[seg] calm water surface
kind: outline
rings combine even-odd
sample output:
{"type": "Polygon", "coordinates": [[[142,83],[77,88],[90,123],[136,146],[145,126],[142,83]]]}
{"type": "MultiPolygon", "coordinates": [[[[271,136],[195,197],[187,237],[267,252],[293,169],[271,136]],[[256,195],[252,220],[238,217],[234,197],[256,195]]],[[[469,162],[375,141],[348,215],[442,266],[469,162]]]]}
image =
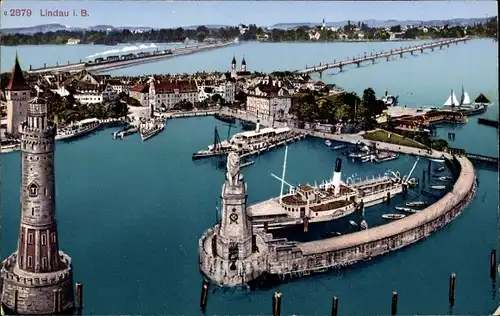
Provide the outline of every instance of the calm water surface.
{"type": "MultiPolygon", "coordinates": [[[[149,141],[141,144],[137,134],[120,141],[111,139],[112,129],[97,132],[93,136],[70,143],[57,143],[57,207],[61,248],[73,258],[76,280],[85,284],[85,314],[178,314],[193,315],[198,313],[201,277],[198,271],[197,246],[199,236],[215,222],[215,206],[225,175],[209,161],[191,162],[191,153],[207,146],[211,142],[214,125],[218,125],[222,136],[228,129],[212,118],[170,120],[165,131],[149,141]]],[[[389,314],[391,291],[399,291],[399,313],[404,314],[448,314],[448,279],[451,272],[457,273],[457,294],[453,314],[488,314],[498,305],[488,271],[489,251],[496,247],[497,233],[498,173],[478,168],[479,189],[475,200],[454,222],[426,240],[403,250],[348,269],[296,281],[277,287],[283,294],[283,314],[329,314],[332,295],[340,297],[340,314],[389,314]]],[[[326,72],[322,79],[358,93],[370,85],[381,95],[386,88],[391,93],[400,95],[400,102],[409,106],[442,105],[451,88],[460,91],[462,83],[473,99],[482,91],[495,103],[483,117],[497,118],[498,112],[497,48],[491,40],[477,40],[418,57],[411,56],[357,69],[353,67],[341,74],[326,72]]],[[[266,44],[250,43],[116,71],[112,73],[137,74],[166,72],[192,72],[198,70],[227,70],[233,54],[238,58],[244,53],[251,70],[293,69],[370,51],[398,47],[400,43],[328,44],[266,44]]],[[[290,145],[287,178],[292,183],[314,182],[330,177],[336,156],[319,140],[309,140],[290,145]]],[[[0,155],[2,168],[3,258],[15,250],[19,223],[20,153],[0,155]]],[[[2,72],[10,69],[15,51],[19,52],[23,67],[74,60],[117,47],[79,46],[42,46],[2,47],[2,72]]],[[[209,295],[208,314],[270,314],[271,296],[276,289],[253,292],[217,290],[209,295]]],[[[280,173],[284,151],[280,149],[255,159],[254,165],[243,170],[249,189],[251,203],[279,194],[280,185],[269,173],[280,173]]],[[[482,154],[497,156],[498,134],[491,128],[477,125],[475,116],[468,124],[459,128],[443,128],[438,132],[445,137],[448,130],[457,133],[453,146],[482,154]]],[[[343,169],[345,175],[371,176],[390,169],[408,173],[415,158],[403,156],[391,163],[357,165],[344,162],[343,169]]],[[[381,206],[367,209],[368,220],[387,209],[381,206]]],[[[428,164],[422,158],[414,175],[419,177],[428,164]]]]}

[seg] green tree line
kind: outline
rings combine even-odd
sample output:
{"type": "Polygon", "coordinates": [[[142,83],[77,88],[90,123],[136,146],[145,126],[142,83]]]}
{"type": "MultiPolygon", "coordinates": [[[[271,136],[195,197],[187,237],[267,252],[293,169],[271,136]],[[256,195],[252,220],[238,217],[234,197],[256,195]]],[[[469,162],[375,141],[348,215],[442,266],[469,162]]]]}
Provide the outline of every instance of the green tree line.
{"type": "MultiPolygon", "coordinates": [[[[253,24],[246,26],[246,31],[242,35],[239,27],[229,27],[211,28],[204,26],[200,26],[195,29],[174,28],[168,29],[155,29],[146,32],[138,33],[127,30],[101,31],[71,31],[63,30],[52,32],[29,34],[5,34],[1,37],[2,45],[9,45],[66,44],[69,38],[79,38],[82,44],[101,44],[110,45],[122,43],[161,42],[180,42],[188,38],[202,42],[208,38],[227,41],[237,38],[241,41],[248,41],[266,38],[266,41],[277,42],[304,41],[311,41],[309,34],[311,30],[318,30],[321,35],[319,41],[334,41],[342,39],[343,34],[351,38],[356,36],[358,28],[363,33],[366,40],[386,40],[390,38],[389,32],[384,28],[374,28],[360,22],[354,23],[349,22],[340,30],[334,31],[329,28],[321,30],[316,27],[302,26],[292,29],[264,29],[253,24]]],[[[442,29],[429,28],[427,32],[419,28],[410,28],[397,37],[404,39],[462,37],[465,33],[465,27],[459,26],[450,27],[446,26],[442,29]]],[[[477,23],[466,28],[467,35],[481,37],[497,37],[497,18],[495,17],[484,23],[477,23]]],[[[401,32],[401,25],[391,27],[390,32],[397,33],[401,32]]]]}

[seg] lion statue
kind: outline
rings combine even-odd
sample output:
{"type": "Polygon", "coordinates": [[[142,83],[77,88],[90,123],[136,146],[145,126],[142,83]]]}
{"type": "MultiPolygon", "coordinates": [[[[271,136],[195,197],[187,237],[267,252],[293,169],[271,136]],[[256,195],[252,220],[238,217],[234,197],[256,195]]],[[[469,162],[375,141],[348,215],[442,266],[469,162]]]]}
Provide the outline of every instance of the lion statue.
{"type": "Polygon", "coordinates": [[[227,171],[226,175],[227,179],[228,180],[230,185],[235,185],[237,184],[239,180],[240,170],[240,158],[238,154],[234,152],[232,152],[228,154],[227,161],[227,171]]]}

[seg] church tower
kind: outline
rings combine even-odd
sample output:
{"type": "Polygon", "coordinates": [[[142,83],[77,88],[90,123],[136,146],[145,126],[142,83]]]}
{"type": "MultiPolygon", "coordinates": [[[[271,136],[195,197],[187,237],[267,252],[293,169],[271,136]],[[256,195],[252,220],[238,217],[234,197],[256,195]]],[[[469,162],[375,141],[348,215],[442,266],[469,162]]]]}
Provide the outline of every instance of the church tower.
{"type": "Polygon", "coordinates": [[[55,125],[48,121],[48,106],[45,100],[37,97],[28,102],[27,119],[19,126],[18,131],[21,137],[21,146],[22,172],[20,192],[21,211],[20,230],[17,251],[2,262],[1,275],[3,285],[1,295],[2,311],[7,314],[31,314],[35,315],[48,314],[70,314],[74,307],[74,301],[71,258],[59,250],[57,226],[55,210],[55,185],[54,162],[55,139],[56,129],[55,125]]]}
{"type": "Polygon", "coordinates": [[[252,225],[246,213],[247,192],[247,188],[246,184],[243,180],[243,176],[240,172],[240,158],[236,153],[232,152],[228,156],[226,180],[223,185],[221,198],[222,202],[221,220],[217,237],[217,254],[224,259],[230,261],[230,270],[236,270],[236,261],[245,259],[252,254],[252,236],[253,234],[252,225]]]}
{"type": "Polygon", "coordinates": [[[30,89],[23,75],[19,62],[17,54],[16,54],[14,67],[11,73],[9,81],[5,89],[5,93],[7,112],[7,123],[6,132],[15,137],[19,136],[18,127],[26,118],[28,109],[28,102],[30,98],[30,89]]]}
{"type": "Polygon", "coordinates": [[[242,61],[241,66],[241,70],[242,72],[246,72],[247,70],[246,59],[245,61],[244,55],[242,61]]]}
{"type": "Polygon", "coordinates": [[[234,55],[232,60],[231,67],[231,77],[233,78],[237,77],[237,62],[235,57],[234,55]]]}

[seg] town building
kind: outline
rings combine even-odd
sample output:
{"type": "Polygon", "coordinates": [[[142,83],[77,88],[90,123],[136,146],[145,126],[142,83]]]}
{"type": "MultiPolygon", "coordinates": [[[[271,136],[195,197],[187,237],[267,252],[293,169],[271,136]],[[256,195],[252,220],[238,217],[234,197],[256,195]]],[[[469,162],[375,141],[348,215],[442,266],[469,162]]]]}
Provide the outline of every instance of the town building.
{"type": "Polygon", "coordinates": [[[54,158],[56,126],[48,121],[48,106],[45,100],[37,97],[27,103],[27,112],[24,121],[18,126],[21,139],[21,156],[22,162],[20,220],[20,228],[17,250],[1,263],[1,299],[2,314],[14,315],[71,314],[74,306],[73,280],[71,258],[59,249],[59,243],[55,207],[54,158]]]}
{"type": "Polygon", "coordinates": [[[0,102],[0,108],[2,113],[2,117],[0,125],[0,136],[2,139],[9,138],[16,138],[19,136],[18,127],[26,118],[28,109],[28,102],[31,96],[31,89],[25,79],[20,66],[17,54],[16,54],[14,67],[11,73],[9,81],[3,94],[3,97],[0,102]]]}
{"type": "Polygon", "coordinates": [[[136,99],[143,106],[148,106],[149,104],[149,85],[147,84],[139,84],[135,86],[134,86],[130,92],[130,97],[136,99]]]}
{"type": "Polygon", "coordinates": [[[149,105],[154,107],[154,109],[161,107],[168,109],[172,109],[176,105],[182,101],[189,102],[193,104],[198,102],[198,89],[194,80],[157,80],[153,78],[149,82],[149,105]]]}
{"type": "Polygon", "coordinates": [[[262,82],[254,88],[248,91],[247,98],[247,112],[261,120],[266,121],[277,120],[279,121],[287,118],[291,105],[291,96],[289,92],[281,86],[281,82],[277,81],[275,82],[270,76],[267,80],[262,82]]]}
{"type": "Polygon", "coordinates": [[[69,40],[68,38],[67,44],[70,45],[80,44],[81,40],[77,38],[70,38],[69,40]]]}
{"type": "Polygon", "coordinates": [[[198,101],[202,102],[211,98],[216,94],[220,95],[226,102],[235,102],[235,92],[236,86],[234,81],[230,80],[226,81],[221,81],[199,80],[197,81],[198,93],[198,101]]]}

